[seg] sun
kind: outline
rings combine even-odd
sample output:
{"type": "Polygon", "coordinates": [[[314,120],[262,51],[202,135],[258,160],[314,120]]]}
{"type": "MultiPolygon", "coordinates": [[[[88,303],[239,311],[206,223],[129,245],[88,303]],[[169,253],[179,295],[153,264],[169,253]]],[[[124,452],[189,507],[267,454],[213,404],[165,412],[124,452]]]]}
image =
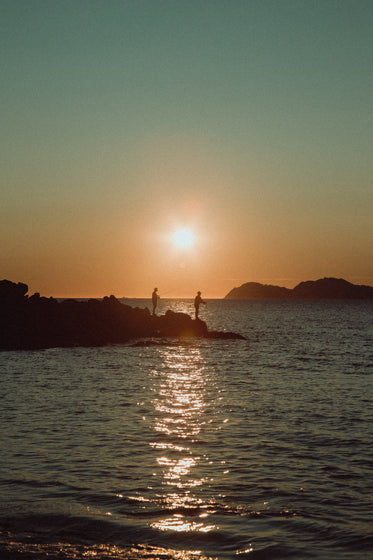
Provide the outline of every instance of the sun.
{"type": "Polygon", "coordinates": [[[192,232],[188,229],[180,229],[174,233],[172,238],[175,245],[180,248],[187,248],[193,245],[194,241],[194,236],[192,232]]]}

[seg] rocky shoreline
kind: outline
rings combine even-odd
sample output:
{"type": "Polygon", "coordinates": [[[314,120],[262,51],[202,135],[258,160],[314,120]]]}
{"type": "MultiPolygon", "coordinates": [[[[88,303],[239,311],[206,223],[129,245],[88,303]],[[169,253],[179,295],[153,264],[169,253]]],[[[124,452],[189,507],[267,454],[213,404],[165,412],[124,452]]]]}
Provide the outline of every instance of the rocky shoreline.
{"type": "Polygon", "coordinates": [[[168,310],[164,315],[152,316],[148,308],[134,308],[122,303],[112,295],[101,300],[93,299],[82,301],[71,299],[59,301],[54,298],[41,297],[38,293],[28,297],[28,285],[21,283],[16,283],[3,279],[0,283],[0,350],[24,350],[80,346],[91,347],[125,343],[133,339],[191,338],[196,337],[219,339],[245,339],[241,335],[230,332],[210,331],[204,321],[192,319],[189,315],[168,310]]]}

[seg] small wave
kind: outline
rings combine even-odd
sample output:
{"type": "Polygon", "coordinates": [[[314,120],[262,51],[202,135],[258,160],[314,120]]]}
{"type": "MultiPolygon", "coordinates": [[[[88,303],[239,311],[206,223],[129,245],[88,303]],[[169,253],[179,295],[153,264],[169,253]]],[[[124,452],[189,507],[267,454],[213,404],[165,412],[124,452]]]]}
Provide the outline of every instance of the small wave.
{"type": "Polygon", "coordinates": [[[48,560],[87,560],[87,558],[97,558],[101,560],[155,560],[161,558],[164,560],[217,560],[210,557],[200,554],[200,551],[186,551],[174,550],[157,546],[143,545],[124,547],[108,544],[80,544],[60,542],[43,543],[24,541],[21,536],[9,533],[5,536],[0,536],[0,555],[3,560],[13,560],[27,558],[48,558],[48,560]]]}

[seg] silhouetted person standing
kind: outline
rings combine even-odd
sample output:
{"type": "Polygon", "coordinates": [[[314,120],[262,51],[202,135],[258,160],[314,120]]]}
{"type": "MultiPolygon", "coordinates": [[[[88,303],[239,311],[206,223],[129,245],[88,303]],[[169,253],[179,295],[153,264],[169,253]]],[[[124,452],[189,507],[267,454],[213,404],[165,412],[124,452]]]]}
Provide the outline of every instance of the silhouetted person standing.
{"type": "Polygon", "coordinates": [[[195,318],[198,319],[199,309],[200,304],[206,304],[206,302],[202,300],[200,291],[198,291],[196,296],[194,300],[195,314],[195,318]]]}
{"type": "Polygon", "coordinates": [[[156,309],[158,302],[158,297],[159,297],[157,293],[158,289],[159,288],[154,288],[154,290],[152,294],[153,313],[153,315],[155,315],[156,309]]]}

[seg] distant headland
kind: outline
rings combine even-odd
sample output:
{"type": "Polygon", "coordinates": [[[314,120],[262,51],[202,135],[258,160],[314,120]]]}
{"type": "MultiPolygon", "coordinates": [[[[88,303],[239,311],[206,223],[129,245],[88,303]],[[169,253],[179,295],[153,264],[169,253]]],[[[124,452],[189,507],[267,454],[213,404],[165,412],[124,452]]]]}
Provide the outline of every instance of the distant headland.
{"type": "Polygon", "coordinates": [[[3,279],[0,283],[0,350],[19,350],[82,346],[100,346],[125,343],[133,339],[150,339],[197,337],[220,339],[245,339],[240,334],[208,330],[205,322],[198,319],[193,320],[189,315],[168,310],[164,315],[152,316],[148,308],[134,308],[122,303],[112,295],[101,300],[93,299],[82,301],[71,299],[60,301],[53,298],[41,297],[39,293],[27,296],[28,286],[23,283],[16,283],[3,279]]]}
{"type": "Polygon", "coordinates": [[[226,295],[224,299],[307,299],[312,300],[335,299],[373,299],[373,287],[364,285],[355,285],[343,279],[331,278],[325,278],[314,281],[306,281],[302,282],[292,289],[271,285],[266,285],[254,282],[249,282],[233,289],[226,295]]]}

